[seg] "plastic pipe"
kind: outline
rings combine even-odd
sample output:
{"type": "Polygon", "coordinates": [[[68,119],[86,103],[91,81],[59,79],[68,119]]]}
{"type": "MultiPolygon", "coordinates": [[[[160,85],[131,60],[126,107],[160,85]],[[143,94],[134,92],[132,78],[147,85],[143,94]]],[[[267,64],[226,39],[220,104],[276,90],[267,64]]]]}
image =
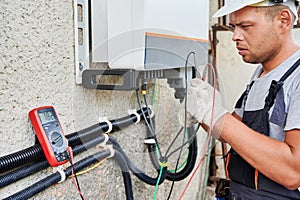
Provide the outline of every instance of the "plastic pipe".
{"type": "MultiPolygon", "coordinates": [[[[0,158],[0,173],[8,171],[21,166],[25,164],[36,160],[40,158],[45,159],[42,149],[38,143],[36,145],[20,151],[1,157],[0,158]]],[[[81,131],[76,132],[66,136],[71,147],[82,143],[82,141],[88,141],[99,136],[109,128],[107,123],[99,123],[85,129],[81,131]]],[[[113,126],[112,132],[128,126],[137,121],[137,116],[133,114],[119,119],[113,120],[111,122],[113,126]]],[[[137,113],[142,117],[143,115],[140,109],[137,113]]],[[[145,108],[143,113],[147,113],[147,109],[145,108]]]]}
{"type": "MultiPolygon", "coordinates": [[[[57,172],[45,178],[26,188],[6,198],[3,199],[5,200],[21,200],[30,198],[54,184],[59,182],[61,180],[61,176],[59,172],[57,172]]],[[[94,163],[99,162],[99,160],[103,160],[106,157],[110,155],[110,151],[102,151],[104,152],[97,153],[93,155],[87,157],[78,162],[73,165],[75,173],[84,168],[94,163]]],[[[72,167],[70,166],[64,170],[66,176],[70,176],[72,173],[72,167]]]]}
{"type": "MultiPolygon", "coordinates": [[[[176,181],[180,181],[186,178],[192,171],[196,163],[197,157],[197,152],[198,148],[197,143],[197,138],[195,137],[192,141],[188,148],[189,150],[189,152],[187,156],[187,162],[183,169],[175,173],[174,173],[167,171],[166,174],[166,178],[167,180],[176,181]]],[[[157,156],[157,152],[155,144],[148,144],[148,150],[151,162],[155,169],[158,170],[160,167],[158,162],[159,158],[157,156]]],[[[188,130],[189,138],[194,134],[196,134],[195,131],[195,129],[191,127],[190,126],[188,130]]]]}
{"type": "MultiPolygon", "coordinates": [[[[4,187],[23,178],[49,167],[49,164],[46,159],[35,163],[31,163],[27,165],[25,165],[13,171],[11,171],[5,174],[0,176],[0,188],[4,187]]],[[[73,149],[73,154],[74,156],[104,141],[104,136],[102,135],[103,136],[94,139],[83,144],[75,146],[73,149]]]]}
{"type": "MultiPolygon", "coordinates": [[[[112,138],[110,138],[110,140],[113,144],[114,145],[114,149],[117,149],[124,157],[125,158],[128,165],[130,171],[139,179],[147,184],[154,186],[156,185],[159,175],[159,168],[157,171],[157,177],[155,178],[153,178],[147,175],[137,167],[132,162],[121,148],[117,141],[112,138]]],[[[160,180],[158,184],[160,184],[164,182],[167,171],[167,168],[165,167],[164,166],[160,180]]]]}
{"type": "MultiPolygon", "coordinates": [[[[57,183],[61,180],[61,176],[59,172],[57,172],[53,174],[24,189],[4,199],[5,200],[18,200],[27,199],[34,196],[35,195],[53,185],[53,184],[57,183]]],[[[122,154],[117,150],[115,150],[114,158],[115,158],[119,165],[122,171],[123,178],[125,187],[126,199],[129,200],[133,200],[133,196],[132,185],[130,175],[126,161],[122,154]]],[[[103,151],[87,157],[78,162],[73,165],[75,173],[88,166],[97,162],[98,162],[111,155],[111,151],[103,151]]],[[[67,177],[72,175],[72,167],[70,166],[64,170],[64,172],[67,177]]]]}

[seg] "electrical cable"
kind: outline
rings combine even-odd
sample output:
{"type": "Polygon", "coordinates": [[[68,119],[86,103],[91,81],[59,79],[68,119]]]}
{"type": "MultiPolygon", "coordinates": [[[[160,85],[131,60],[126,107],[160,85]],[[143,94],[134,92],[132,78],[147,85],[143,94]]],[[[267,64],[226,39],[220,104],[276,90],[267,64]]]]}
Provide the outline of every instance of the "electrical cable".
{"type": "MultiPolygon", "coordinates": [[[[91,128],[87,128],[87,129],[82,131],[81,130],[82,134],[79,134],[79,132],[77,132],[73,134],[67,135],[67,136],[69,143],[72,143],[78,145],[79,143],[81,147],[85,145],[81,145],[83,140],[84,141],[89,140],[98,137],[104,133],[102,132],[106,130],[104,129],[108,129],[107,124],[108,123],[102,123],[95,125],[91,128]],[[94,130],[97,129],[97,131],[94,130]],[[94,133],[98,132],[97,133],[97,134],[94,133]]],[[[131,118],[136,116],[134,115],[130,115],[130,118],[126,117],[120,121],[122,121],[123,122],[113,121],[112,120],[112,125],[113,123],[115,129],[113,130],[118,130],[122,128],[123,125],[126,126],[133,123],[134,119],[131,118]]],[[[165,167],[164,166],[163,170],[160,170],[159,177],[152,180],[156,180],[156,185],[160,184],[163,182],[165,175],[167,171],[165,167]]],[[[143,114],[144,119],[147,119],[145,110],[146,111],[147,111],[149,116],[150,109],[146,108],[146,110],[142,109],[141,110],[141,114],[143,114]]],[[[130,162],[132,170],[133,169],[135,169],[132,164],[134,163],[130,162]]],[[[122,176],[126,176],[129,177],[126,174],[122,176]]],[[[78,181],[77,179],[77,184],[79,187],[78,181]]],[[[142,173],[137,173],[140,174],[142,173]]]]}
{"type": "Polygon", "coordinates": [[[98,167],[102,164],[104,164],[102,163],[108,159],[106,158],[104,158],[104,159],[100,161],[91,167],[87,169],[76,173],[77,176],[87,173],[98,167]]]}
{"type": "MultiPolygon", "coordinates": [[[[39,157],[38,155],[43,155],[40,145],[34,145],[34,146],[6,156],[2,157],[0,168],[0,170],[2,165],[7,171],[10,167],[12,167],[9,172],[0,176],[0,188],[4,187],[10,184],[48,167],[50,166],[44,156],[41,160],[34,163],[30,163],[19,168],[15,170],[12,169],[16,167],[19,160],[16,158],[22,157],[22,163],[26,163],[28,161],[24,158],[32,159],[28,155],[39,157]],[[23,155],[23,152],[30,152],[27,154],[23,155]],[[15,155],[21,155],[16,157],[15,159],[15,155]],[[10,158],[12,159],[5,159],[10,158]]],[[[103,130],[108,123],[99,123],[92,126],[77,132],[70,134],[66,135],[70,146],[73,147],[73,154],[76,155],[104,141],[103,133],[102,128],[103,130]],[[74,146],[79,143],[81,145],[74,146]]],[[[134,123],[137,119],[136,115],[131,115],[128,117],[124,117],[113,121],[113,126],[120,127],[124,127],[125,125],[129,125],[128,122],[134,123]]],[[[137,111],[140,116],[142,111],[137,111]]],[[[117,130],[116,128],[113,128],[113,132],[117,130]]],[[[145,112],[149,112],[146,109],[145,112]]]]}
{"type": "MultiPolygon", "coordinates": [[[[188,158],[187,158],[183,161],[185,162],[182,162],[180,166],[179,165],[178,170],[182,169],[187,163],[188,158]]],[[[172,169],[168,169],[168,172],[173,173],[175,173],[175,168],[174,170],[172,169]]]]}
{"type": "MultiPolygon", "coordinates": [[[[153,137],[155,141],[155,145],[158,153],[159,158],[162,156],[161,153],[158,141],[157,140],[156,134],[153,136],[151,137],[153,137]]],[[[153,117],[148,116],[150,117],[148,118],[150,123],[150,125],[154,133],[155,133],[154,128],[153,121],[153,117]]],[[[145,105],[148,110],[148,113],[150,113],[149,107],[147,101],[146,94],[143,94],[145,105]]]]}
{"type": "Polygon", "coordinates": [[[165,154],[165,157],[168,157],[168,154],[171,148],[179,136],[183,129],[183,127],[181,127],[181,128],[175,136],[168,147],[165,154]]]}
{"type": "Polygon", "coordinates": [[[210,64],[206,64],[211,68],[213,75],[213,85],[214,89],[212,102],[211,115],[210,123],[209,128],[208,135],[204,151],[196,168],[192,174],[185,187],[183,191],[180,196],[179,200],[181,200],[183,197],[195,174],[198,170],[201,164],[205,157],[205,155],[208,150],[208,149],[210,138],[212,134],[212,124],[214,116],[215,99],[216,95],[216,74],[214,69],[212,65],[210,64]]]}
{"type": "MultiPolygon", "coordinates": [[[[35,161],[39,159],[45,159],[41,146],[37,144],[22,150],[18,151],[11,154],[0,157],[0,173],[7,172],[26,164],[35,161]]],[[[100,136],[109,129],[108,125],[105,121],[104,123],[98,123],[80,131],[76,132],[66,135],[68,142],[69,146],[74,147],[75,145],[82,144],[83,142],[91,140],[100,136]]],[[[133,114],[131,115],[117,119],[111,121],[113,128],[111,132],[112,133],[121,129],[129,126],[137,121],[137,116],[133,114]]],[[[146,108],[143,108],[136,112],[141,116],[142,120],[148,112],[146,108]]]]}
{"type": "Polygon", "coordinates": [[[177,152],[178,150],[182,149],[185,145],[189,144],[193,139],[194,141],[195,136],[196,138],[196,134],[198,131],[200,126],[199,125],[194,134],[192,134],[192,135],[188,140],[181,144],[181,146],[179,146],[179,147],[175,149],[167,155],[165,156],[168,158],[173,154],[177,152]]]}
{"type": "MultiPolygon", "coordinates": [[[[150,109],[149,109],[147,101],[146,94],[143,94],[143,96],[146,108],[147,108],[149,115],[148,114],[149,123],[153,133],[155,134],[153,135],[157,135],[155,133],[155,131],[152,118],[151,115],[150,109]]],[[[157,145],[158,147],[158,143],[157,141],[157,145]]]]}
{"type": "MultiPolygon", "coordinates": [[[[179,171],[178,171],[174,175],[174,171],[172,171],[172,172],[168,170],[165,178],[168,180],[173,180],[174,176],[175,175],[175,182],[176,181],[180,181],[186,178],[192,172],[194,167],[196,163],[198,151],[197,142],[197,137],[194,137],[194,140],[192,140],[188,147],[188,154],[186,158],[187,162],[183,169],[179,171]]],[[[156,152],[157,150],[154,144],[148,143],[147,146],[148,151],[151,162],[155,169],[158,170],[160,169],[160,165],[158,161],[157,153],[156,152]]],[[[190,138],[192,134],[193,135],[195,131],[194,127],[191,126],[186,133],[187,134],[187,138],[190,138]]],[[[148,128],[147,131],[149,131],[148,128]]],[[[151,134],[146,134],[149,135],[151,134]]]]}
{"type": "MultiPolygon", "coordinates": [[[[190,153],[189,152],[188,150],[188,155],[184,161],[178,168],[178,170],[183,168],[187,163],[188,157],[190,153]]],[[[174,170],[168,169],[168,172],[174,173],[176,171],[174,170]]],[[[188,128],[186,131],[186,137],[189,138],[188,133],[188,128]]],[[[172,142],[175,143],[173,141],[175,141],[175,139],[174,138],[172,142]]],[[[168,150],[165,155],[166,156],[168,152],[168,150]]],[[[171,143],[169,147],[173,146],[171,145],[171,143]]]]}
{"type": "Polygon", "coordinates": [[[27,163],[35,160],[41,158],[45,158],[44,154],[42,153],[42,149],[40,145],[38,144],[36,144],[26,149],[13,153],[9,155],[6,155],[2,157],[0,157],[0,173],[2,173],[18,167],[27,163]]]}
{"type": "Polygon", "coordinates": [[[2,188],[21,179],[33,174],[46,168],[50,166],[47,160],[43,160],[33,163],[29,163],[26,165],[22,166],[22,167],[15,170],[7,173],[0,176],[0,188],[2,188]]]}
{"type": "MultiPolygon", "coordinates": [[[[21,167],[17,169],[0,176],[0,188],[4,187],[19,180],[35,173],[44,169],[45,169],[50,166],[47,160],[42,160],[34,163],[30,163],[21,167]]],[[[73,155],[77,155],[82,152],[104,141],[104,137],[102,134],[102,136],[86,142],[77,146],[73,147],[73,155]]]]}
{"type": "Polygon", "coordinates": [[[132,200],[134,199],[133,195],[133,191],[131,179],[130,175],[129,168],[127,161],[123,153],[118,150],[119,149],[114,149],[115,151],[114,158],[118,163],[121,169],[122,174],[124,183],[125,191],[126,195],[126,199],[128,200],[132,200]]]}
{"type": "MultiPolygon", "coordinates": [[[[55,173],[45,178],[26,188],[10,196],[3,199],[4,200],[20,200],[27,199],[44,190],[54,184],[57,183],[61,180],[61,174],[58,172],[55,173]]],[[[73,167],[71,166],[70,166],[64,170],[66,176],[71,176],[72,174],[72,169],[76,172],[81,170],[82,169],[103,159],[111,155],[110,151],[106,150],[87,157],[75,163],[74,163],[73,167]]],[[[121,168],[125,187],[126,199],[129,200],[133,200],[133,196],[132,185],[127,163],[126,160],[122,154],[116,148],[115,151],[114,157],[117,161],[119,165],[121,168]]]]}
{"type": "MultiPolygon", "coordinates": [[[[176,174],[168,170],[165,178],[168,180],[173,180],[175,174],[175,181],[180,181],[184,179],[189,176],[189,175],[193,170],[194,167],[196,163],[197,157],[197,148],[198,150],[197,143],[197,138],[195,137],[193,141],[190,144],[188,148],[188,152],[187,159],[186,157],[187,162],[183,169],[179,171],[176,172],[176,174]]],[[[155,169],[159,170],[160,168],[160,166],[158,162],[156,161],[158,160],[157,155],[155,152],[156,150],[155,146],[152,144],[148,144],[148,150],[151,162],[153,162],[153,164],[155,167],[155,169]]],[[[194,131],[193,127],[190,127],[188,133],[192,133],[192,135],[194,131]]]]}
{"type": "MultiPolygon", "coordinates": [[[[130,166],[136,176],[137,175],[142,180],[147,180],[145,182],[152,185],[157,183],[157,178],[153,179],[154,178],[149,177],[142,173],[139,173],[142,171],[136,169],[133,164],[134,163],[130,162],[131,166],[130,166]]],[[[82,149],[86,149],[86,147],[91,146],[92,146],[97,143],[100,143],[100,141],[103,141],[103,137],[101,138],[96,138],[90,141],[88,142],[91,143],[95,143],[92,145],[87,145],[86,143],[79,145],[78,145],[75,147],[74,148],[74,156],[76,152],[76,148],[79,147],[82,149]],[[93,142],[95,139],[99,141],[96,142],[93,142]]],[[[98,135],[102,135],[102,131],[100,131],[99,126],[100,125],[98,125],[91,129],[88,128],[86,132],[85,131],[84,130],[82,134],[86,135],[87,137],[84,139],[89,138],[88,135],[92,134],[96,131],[92,130],[95,128],[100,134],[98,132],[98,135]],[[91,134],[85,134],[88,132],[91,134]]],[[[160,184],[162,183],[166,176],[167,171],[166,169],[168,168],[164,168],[163,173],[162,171],[161,177],[162,177],[158,184],[160,184]]],[[[44,165],[44,167],[46,163],[46,167],[49,166],[47,162],[47,161],[43,160],[44,165]]],[[[81,138],[79,134],[77,133],[75,133],[75,134],[77,138],[81,138]]],[[[79,139],[77,139],[72,142],[79,144],[82,142],[75,142],[79,139]]],[[[135,116],[130,116],[133,117],[135,116]]],[[[114,123],[117,124],[119,123],[114,123]]],[[[72,138],[71,136],[70,138],[72,138]]],[[[43,166],[42,168],[44,168],[43,166]]],[[[125,174],[124,176],[126,176],[125,174]]]]}
{"type": "MultiPolygon", "coordinates": [[[[157,176],[156,178],[153,178],[147,175],[143,172],[135,165],[133,163],[125,153],[122,149],[119,144],[114,138],[110,136],[109,141],[114,145],[114,149],[116,149],[122,154],[126,161],[128,165],[130,171],[139,179],[145,183],[150,185],[155,186],[157,183],[158,178],[159,174],[157,176]]],[[[159,181],[159,184],[163,183],[166,177],[167,171],[167,167],[164,167],[161,177],[159,181]]],[[[158,174],[159,172],[159,170],[158,169],[158,174]]]]}
{"type": "Polygon", "coordinates": [[[156,81],[157,80],[155,77],[154,82],[154,84],[152,89],[152,93],[151,102],[152,108],[154,105],[155,100],[155,96],[156,86],[157,86],[156,81]]]}
{"type": "Polygon", "coordinates": [[[73,153],[71,147],[68,152],[69,153],[68,155],[68,159],[70,163],[70,165],[72,169],[72,180],[75,187],[78,192],[79,193],[82,200],[86,200],[81,190],[77,176],[75,172],[74,171],[73,158],[74,160],[73,155],[73,153]]]}
{"type": "MultiPolygon", "coordinates": [[[[145,120],[144,120],[149,130],[150,130],[151,136],[155,141],[157,149],[158,149],[158,154],[161,155],[162,155],[160,150],[156,136],[156,134],[155,134],[153,129],[151,127],[144,112],[143,111],[140,98],[139,94],[138,90],[139,92],[139,89],[136,89],[136,94],[137,102],[141,111],[142,111],[142,114],[145,120]]],[[[148,112],[149,119],[151,118],[150,115],[152,114],[148,112]]],[[[147,109],[148,111],[148,108],[147,109]]]]}
{"type": "Polygon", "coordinates": [[[154,198],[152,199],[156,200],[157,198],[157,193],[159,184],[162,174],[163,169],[165,164],[165,162],[163,162],[161,166],[158,178],[157,182],[155,186],[154,195],[153,194],[154,198]]]}
{"type": "Polygon", "coordinates": [[[208,181],[209,174],[210,158],[211,152],[213,148],[216,143],[213,145],[213,141],[214,141],[212,137],[211,136],[209,143],[209,149],[206,155],[207,159],[205,165],[206,163],[205,169],[203,181],[204,183],[202,185],[202,191],[201,189],[202,193],[201,198],[204,199],[205,199],[206,189],[208,181]]]}
{"type": "MultiPolygon", "coordinates": [[[[41,180],[22,190],[10,196],[3,199],[4,200],[23,200],[32,197],[40,192],[57,183],[61,180],[61,175],[58,171],[49,176],[44,178],[41,180]]],[[[78,162],[74,163],[74,171],[76,172],[96,162],[97,162],[110,155],[110,151],[104,151],[97,153],[87,157],[83,159],[78,162]]],[[[64,170],[66,176],[70,176],[72,172],[72,167],[70,166],[64,170]]]]}
{"type": "MultiPolygon", "coordinates": [[[[155,93],[157,85],[156,81],[160,81],[155,78],[154,81],[154,85],[152,90],[151,105],[153,110],[155,109],[154,107],[155,97],[155,93]]],[[[160,103],[160,87],[158,87],[158,106],[160,103]]],[[[153,160],[151,160],[152,164],[154,164],[155,170],[156,169],[158,169],[156,165],[155,164],[156,162],[154,161],[153,163],[153,160]]],[[[159,153],[157,146],[156,147],[156,151],[154,151],[159,153]]],[[[145,98],[145,100],[147,106],[147,101],[145,98]]],[[[151,121],[155,121],[154,119],[151,121]]],[[[153,129],[155,129],[154,127],[153,125],[153,129]]],[[[161,155],[158,156],[161,157],[161,155]]],[[[151,159],[153,158],[152,156],[151,159]]]]}
{"type": "MultiPolygon", "coordinates": [[[[185,101],[185,113],[184,120],[185,118],[184,123],[185,121],[184,126],[184,130],[188,129],[187,128],[186,124],[187,118],[187,114],[186,110],[187,106],[187,89],[188,85],[187,80],[187,69],[189,57],[193,54],[195,54],[195,52],[190,52],[187,56],[185,64],[185,86],[186,90],[185,101]]],[[[169,192],[168,198],[167,199],[169,200],[171,196],[175,182],[175,174],[176,174],[180,159],[182,152],[183,146],[183,144],[181,149],[180,147],[180,149],[176,164],[174,176],[172,182],[171,188],[169,192]]],[[[184,143],[185,139],[185,135],[184,133],[182,143],[184,143]]]]}
{"type": "MultiPolygon", "coordinates": [[[[191,141],[188,148],[188,154],[185,160],[186,161],[186,165],[184,166],[182,170],[176,172],[176,174],[168,170],[166,174],[165,179],[169,180],[173,180],[175,174],[175,181],[180,181],[184,179],[189,176],[190,173],[192,172],[197,160],[197,149],[198,149],[197,145],[197,141],[196,137],[193,138],[195,139],[191,141]]],[[[158,161],[157,155],[156,151],[157,151],[155,144],[148,143],[147,146],[148,151],[151,162],[155,169],[158,170],[160,169],[160,164],[158,161]]],[[[189,135],[193,135],[195,131],[193,127],[189,127],[187,133],[187,138],[191,138],[190,137],[189,135]]],[[[148,128],[147,131],[149,132],[148,128]]],[[[151,134],[146,134],[149,135],[151,134]]]]}

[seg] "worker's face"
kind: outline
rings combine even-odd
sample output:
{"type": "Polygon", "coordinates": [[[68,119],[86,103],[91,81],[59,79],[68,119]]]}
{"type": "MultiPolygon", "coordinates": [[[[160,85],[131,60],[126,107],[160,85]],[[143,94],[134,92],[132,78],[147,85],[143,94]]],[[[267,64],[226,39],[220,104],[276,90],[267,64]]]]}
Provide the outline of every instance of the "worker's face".
{"type": "Polygon", "coordinates": [[[274,22],[265,16],[264,12],[258,12],[257,8],[251,7],[246,7],[242,9],[230,14],[230,24],[233,29],[233,33],[232,40],[236,42],[236,47],[238,50],[238,52],[242,57],[245,62],[254,64],[259,63],[265,63],[274,58],[276,55],[280,47],[280,43],[279,39],[278,34],[274,26],[274,22]]]}

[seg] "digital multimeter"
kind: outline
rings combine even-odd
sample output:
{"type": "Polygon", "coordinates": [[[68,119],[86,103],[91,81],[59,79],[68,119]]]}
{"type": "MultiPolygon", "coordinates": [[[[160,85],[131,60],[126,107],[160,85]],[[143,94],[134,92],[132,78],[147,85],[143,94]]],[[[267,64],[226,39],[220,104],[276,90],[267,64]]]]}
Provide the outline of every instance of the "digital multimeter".
{"type": "Polygon", "coordinates": [[[58,166],[67,162],[68,160],[68,143],[65,137],[57,116],[53,106],[45,106],[39,107],[34,109],[29,112],[29,117],[42,149],[44,153],[47,160],[51,166],[58,166]]]}

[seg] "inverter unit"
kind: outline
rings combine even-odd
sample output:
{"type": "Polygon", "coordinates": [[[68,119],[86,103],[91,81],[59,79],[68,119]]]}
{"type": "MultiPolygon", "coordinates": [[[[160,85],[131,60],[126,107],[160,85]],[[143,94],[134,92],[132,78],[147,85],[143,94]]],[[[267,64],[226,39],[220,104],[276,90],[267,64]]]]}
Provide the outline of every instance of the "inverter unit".
{"type": "MultiPolygon", "coordinates": [[[[187,56],[190,52],[194,52],[199,65],[207,63],[208,45],[209,11],[209,0],[102,0],[93,0],[87,1],[81,0],[77,0],[76,12],[82,13],[83,19],[76,19],[77,23],[77,33],[81,33],[82,41],[77,43],[79,56],[77,60],[79,69],[78,74],[79,78],[77,82],[80,82],[80,73],[86,69],[89,69],[93,63],[107,63],[110,69],[126,69],[142,71],[181,68],[185,66],[187,56]]],[[[74,14],[78,17],[78,13],[74,14]]]]}

